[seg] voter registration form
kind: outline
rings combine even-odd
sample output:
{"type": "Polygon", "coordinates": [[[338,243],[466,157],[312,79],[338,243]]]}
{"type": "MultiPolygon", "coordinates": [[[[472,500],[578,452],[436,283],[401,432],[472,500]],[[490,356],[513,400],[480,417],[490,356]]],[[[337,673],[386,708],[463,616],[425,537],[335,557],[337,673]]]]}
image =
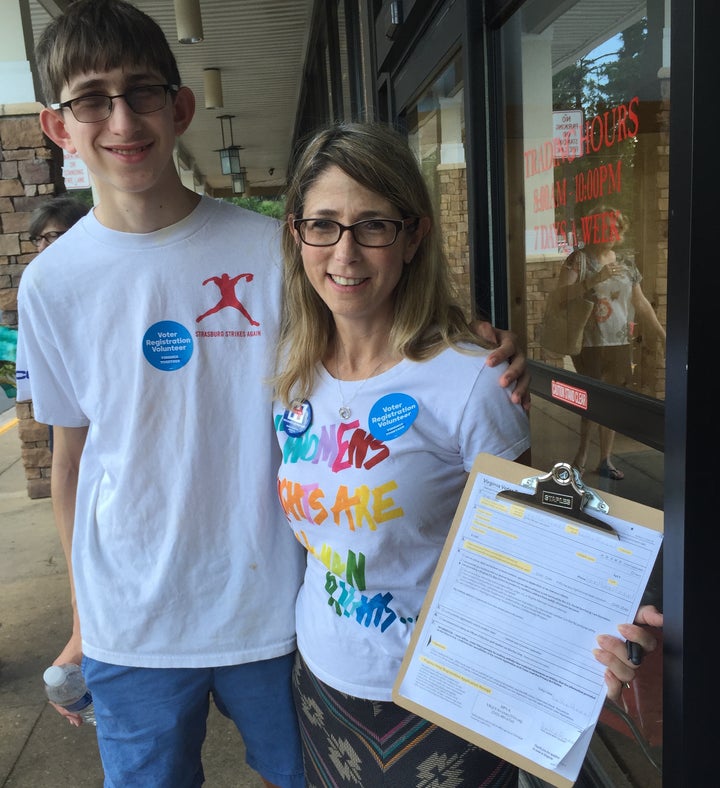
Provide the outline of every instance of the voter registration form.
{"type": "Polygon", "coordinates": [[[509,500],[501,494],[506,491],[526,492],[519,480],[534,469],[487,455],[478,455],[394,689],[394,701],[557,786],[571,786],[577,778],[605,699],[604,666],[593,657],[597,634],[618,635],[617,624],[633,621],[662,543],[662,512],[604,493],[607,514],[598,515],[605,529],[595,528],[548,507],[525,505],[523,495],[509,500]]]}

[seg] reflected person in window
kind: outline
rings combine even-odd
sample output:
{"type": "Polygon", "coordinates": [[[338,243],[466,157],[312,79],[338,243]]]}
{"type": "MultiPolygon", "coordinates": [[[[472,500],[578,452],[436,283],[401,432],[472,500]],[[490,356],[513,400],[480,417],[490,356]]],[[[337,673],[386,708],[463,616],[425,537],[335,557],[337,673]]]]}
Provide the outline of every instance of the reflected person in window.
{"type": "MultiPolygon", "coordinates": [[[[665,341],[665,331],[640,285],[642,276],[631,257],[619,251],[628,229],[628,220],[619,210],[603,207],[596,209],[588,226],[592,229],[593,235],[581,250],[576,250],[566,259],[561,270],[558,285],[570,288],[579,288],[595,305],[585,327],[581,352],[571,358],[578,373],[621,387],[630,387],[632,380],[632,352],[633,330],[638,319],[651,337],[665,341]],[[587,273],[583,282],[579,281],[579,254],[585,254],[587,273]]],[[[624,479],[624,472],[615,466],[612,456],[616,431],[599,424],[600,457],[597,472],[600,476],[617,481],[624,479]]],[[[582,475],[585,471],[593,422],[582,417],[580,429],[580,441],[573,464],[582,475]]]]}

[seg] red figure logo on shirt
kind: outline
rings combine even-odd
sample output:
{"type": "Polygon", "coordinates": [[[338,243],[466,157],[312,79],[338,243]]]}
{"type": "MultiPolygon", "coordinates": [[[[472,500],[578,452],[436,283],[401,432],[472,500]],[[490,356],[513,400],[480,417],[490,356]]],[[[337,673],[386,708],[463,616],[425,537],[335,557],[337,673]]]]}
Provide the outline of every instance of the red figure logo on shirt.
{"type": "Polygon", "coordinates": [[[249,282],[253,280],[253,274],[249,273],[240,274],[231,279],[227,273],[224,273],[220,276],[211,277],[202,282],[203,286],[212,281],[217,285],[220,291],[220,300],[216,305],[195,319],[198,323],[206,317],[219,311],[224,308],[229,307],[237,309],[243,314],[252,326],[259,326],[260,324],[253,319],[236,296],[235,290],[235,286],[240,279],[245,279],[249,282]]]}

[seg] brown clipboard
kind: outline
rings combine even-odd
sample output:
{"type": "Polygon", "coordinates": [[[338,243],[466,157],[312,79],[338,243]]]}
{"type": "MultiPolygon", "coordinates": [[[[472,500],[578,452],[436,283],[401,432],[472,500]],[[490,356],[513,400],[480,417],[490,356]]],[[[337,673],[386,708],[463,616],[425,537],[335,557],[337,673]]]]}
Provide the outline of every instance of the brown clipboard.
{"type": "Polygon", "coordinates": [[[573,522],[580,527],[600,528],[612,540],[619,539],[614,529],[601,521],[597,514],[610,514],[617,519],[663,533],[663,512],[659,510],[604,492],[602,498],[585,486],[576,471],[568,463],[557,463],[548,473],[488,454],[479,454],[476,459],[466,484],[450,530],[434,573],[419,617],[393,688],[393,702],[417,714],[559,788],[571,788],[578,778],[569,779],[553,769],[549,769],[441,713],[402,694],[400,688],[414,657],[423,629],[424,613],[430,609],[471,497],[477,475],[482,474],[522,488],[521,492],[513,489],[500,489],[496,497],[504,497],[520,506],[540,507],[557,515],[559,523],[573,522]],[[559,506],[553,495],[559,490],[563,494],[572,492],[575,500],[559,506]],[[548,491],[552,500],[548,502],[543,496],[548,491]]]}

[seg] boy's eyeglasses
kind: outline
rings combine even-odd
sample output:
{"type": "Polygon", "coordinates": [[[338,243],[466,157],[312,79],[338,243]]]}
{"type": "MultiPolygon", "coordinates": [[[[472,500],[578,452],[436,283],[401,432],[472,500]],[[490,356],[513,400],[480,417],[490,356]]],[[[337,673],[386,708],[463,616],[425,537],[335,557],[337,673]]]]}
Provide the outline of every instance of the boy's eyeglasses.
{"type": "Polygon", "coordinates": [[[323,247],[337,244],[345,231],[350,231],[356,243],[361,246],[374,248],[390,246],[395,243],[399,232],[409,226],[412,230],[417,224],[418,220],[414,218],[406,218],[401,220],[383,219],[373,219],[360,221],[348,226],[333,220],[318,218],[303,218],[293,220],[293,226],[299,234],[302,241],[309,246],[323,247]]]}
{"type": "Polygon", "coordinates": [[[41,246],[43,242],[49,245],[62,235],[66,231],[49,231],[49,232],[35,236],[31,236],[30,241],[37,247],[41,246]]]}
{"type": "Polygon", "coordinates": [[[148,114],[159,110],[165,107],[168,92],[179,90],[177,85],[164,84],[160,85],[144,85],[131,88],[124,93],[110,96],[101,94],[89,94],[63,102],[49,105],[54,111],[69,108],[77,121],[84,123],[91,123],[103,121],[111,116],[113,109],[113,101],[118,98],[123,98],[132,111],[138,114],[148,114]]]}

